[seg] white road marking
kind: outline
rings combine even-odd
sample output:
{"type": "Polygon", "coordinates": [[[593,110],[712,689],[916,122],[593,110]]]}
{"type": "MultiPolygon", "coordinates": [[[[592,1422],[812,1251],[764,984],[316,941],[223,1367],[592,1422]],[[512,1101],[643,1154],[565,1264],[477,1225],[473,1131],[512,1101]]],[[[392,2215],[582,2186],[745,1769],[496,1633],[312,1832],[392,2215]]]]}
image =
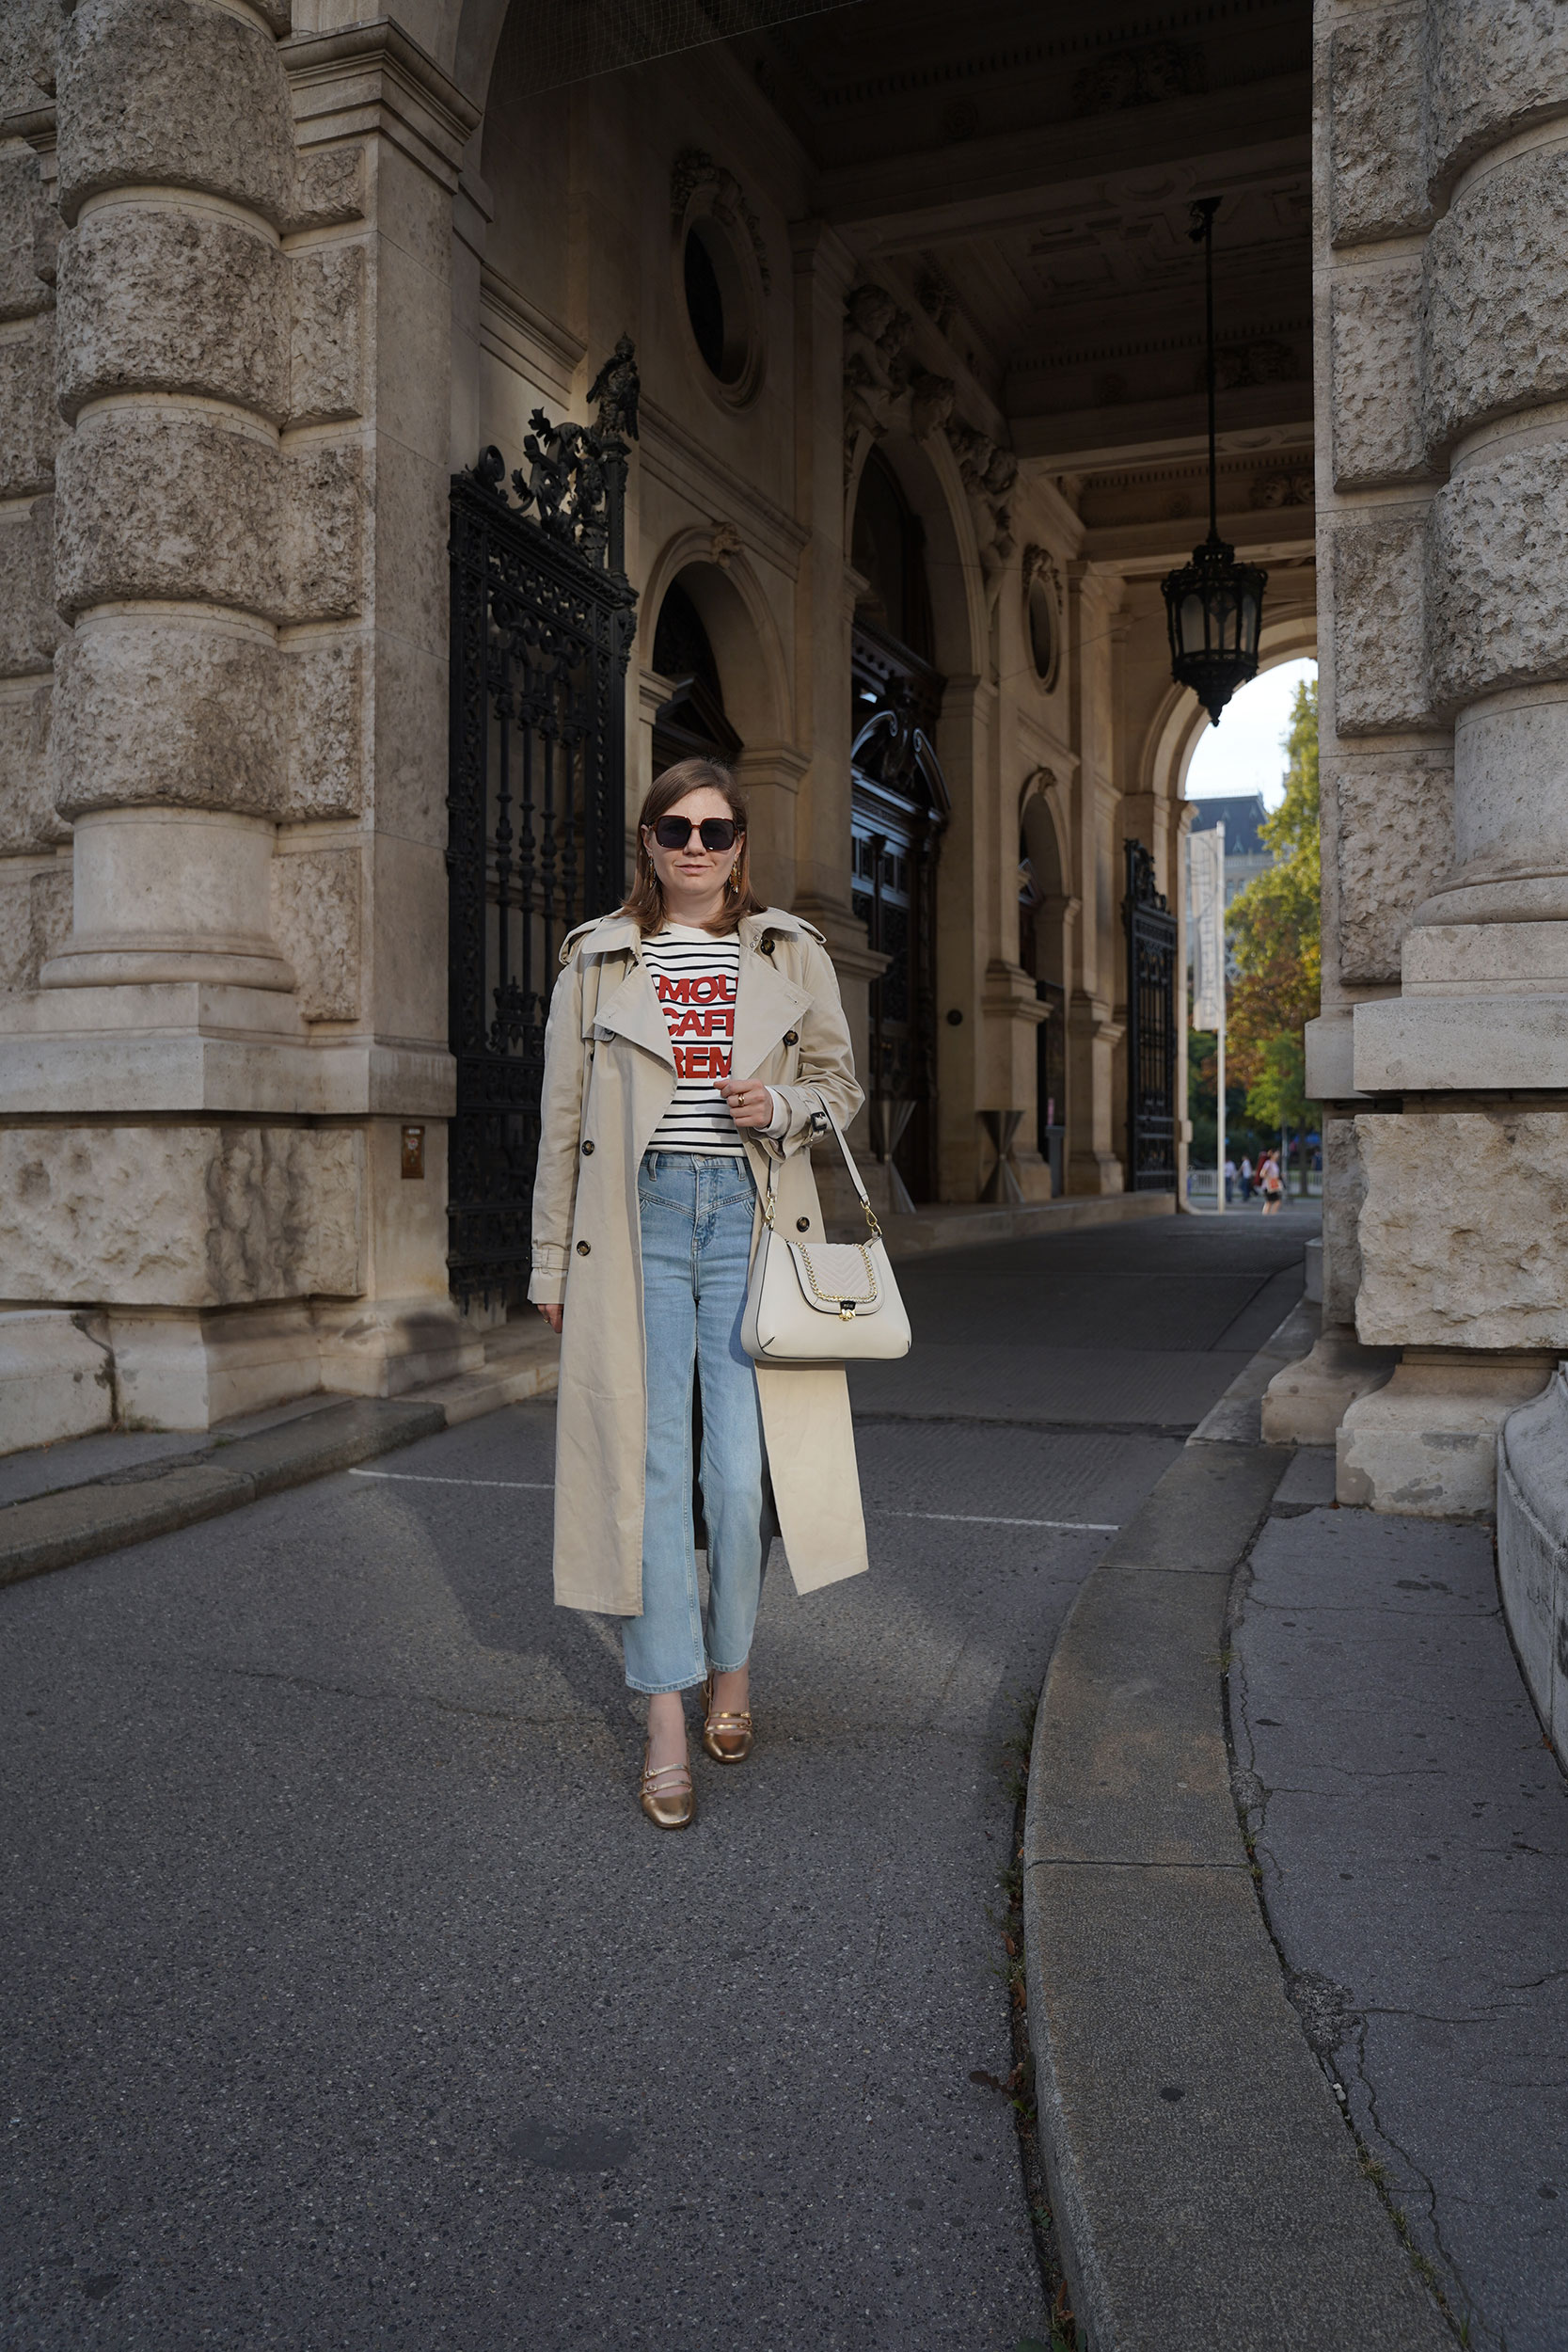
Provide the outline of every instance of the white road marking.
{"type": "MultiPolygon", "coordinates": [[[[1066,1532],[1118,1533],[1119,1524],[941,1513],[879,1510],[873,1508],[871,1516],[895,1517],[945,1523],[1007,1526],[1066,1532]]],[[[553,1492],[553,1482],[527,1482],[446,1477],[430,1474],[390,1472],[356,1468],[349,1470],[349,1475],[404,1483],[435,1484],[521,1491],[553,1492]]]]}
{"type": "Polygon", "coordinates": [[[425,1474],[387,1472],[355,1468],[349,1470],[350,1475],[405,1483],[424,1483],[544,1492],[553,1492],[553,1482],[522,1482],[445,1477],[425,1474]]]}
{"type": "Polygon", "coordinates": [[[1119,1523],[1069,1522],[1057,1520],[905,1511],[873,1510],[872,1516],[888,1516],[951,1523],[998,1525],[1072,1532],[1119,1532],[1119,1523]]]}

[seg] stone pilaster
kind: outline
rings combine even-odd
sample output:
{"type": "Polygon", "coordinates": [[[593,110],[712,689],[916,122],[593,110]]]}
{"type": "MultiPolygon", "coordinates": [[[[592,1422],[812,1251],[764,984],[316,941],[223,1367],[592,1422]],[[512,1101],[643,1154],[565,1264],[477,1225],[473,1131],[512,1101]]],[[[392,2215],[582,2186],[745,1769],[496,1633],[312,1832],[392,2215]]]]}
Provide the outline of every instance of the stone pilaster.
{"type": "Polygon", "coordinates": [[[1543,1379],[1568,1329],[1552,1196],[1562,1148],[1552,1093],[1568,1084],[1568,557],[1560,491],[1568,458],[1560,408],[1568,381],[1556,319],[1564,287],[1560,224],[1568,206],[1568,41],[1554,11],[1484,8],[1469,0],[1399,0],[1399,6],[1319,8],[1317,292],[1323,581],[1324,1013],[1309,1044],[1309,1083],[1325,1100],[1330,1150],[1325,1214],[1325,1324],[1354,1378],[1342,1315],[1353,1292],[1359,1341],[1407,1354],[1392,1383],[1352,1403],[1339,1437],[1344,1497],[1399,1510],[1489,1508],[1493,1436],[1507,1407],[1543,1379]]]}

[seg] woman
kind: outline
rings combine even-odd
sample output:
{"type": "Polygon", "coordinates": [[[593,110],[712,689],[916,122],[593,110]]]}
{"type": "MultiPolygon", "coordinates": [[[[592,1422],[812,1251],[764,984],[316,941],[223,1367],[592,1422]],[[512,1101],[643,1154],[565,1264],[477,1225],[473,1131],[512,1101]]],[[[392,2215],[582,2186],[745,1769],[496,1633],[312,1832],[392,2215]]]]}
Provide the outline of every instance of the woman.
{"type": "Polygon", "coordinates": [[[1283,1184],[1277,1157],[1271,1150],[1262,1163],[1259,1173],[1264,1199],[1263,1213],[1265,1216],[1278,1213],[1282,1205],[1283,1196],[1283,1184]]]}
{"type": "Polygon", "coordinates": [[[641,815],[634,883],[621,910],[568,936],[547,1025],[530,1295],[562,1340],[558,1406],[554,1578],[558,1603],[622,1615],[626,1682],[650,1700],[640,1804],[659,1828],[684,1828],[695,1816],[682,1692],[705,1687],[704,1749],[718,1764],[740,1764],[752,1749],[748,1659],[775,1514],[798,1592],[863,1570],[865,1542],[844,1368],[753,1366],[738,1338],[750,1262],[761,1223],[760,1194],[772,1164],[779,1230],[824,1238],[807,1146],[827,1125],[818,1095],[846,1126],[863,1102],[833,969],[817,932],[795,916],[761,905],[750,887],[745,805],[727,770],[689,758],[657,780],[641,815]],[[695,1564],[691,1447],[694,1382],[700,1398],[709,1597],[702,1608],[695,1564]]]}

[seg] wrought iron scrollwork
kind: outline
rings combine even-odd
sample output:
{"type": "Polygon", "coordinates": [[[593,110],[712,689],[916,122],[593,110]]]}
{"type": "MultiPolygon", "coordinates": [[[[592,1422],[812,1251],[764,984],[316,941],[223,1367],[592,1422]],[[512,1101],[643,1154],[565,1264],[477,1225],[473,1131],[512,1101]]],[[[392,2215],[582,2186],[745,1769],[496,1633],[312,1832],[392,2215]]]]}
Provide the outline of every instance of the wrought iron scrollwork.
{"type": "Polygon", "coordinates": [[[1129,1189],[1165,1191],[1177,1188],[1176,1088],[1178,1052],[1176,990],[1177,918],[1156,885],[1153,857],[1139,841],[1125,842],[1126,883],[1123,910],[1128,947],[1127,1031],[1129,1189]]]}
{"type": "Polygon", "coordinates": [[[450,1278],[456,1296],[517,1299],[526,1293],[546,1022],[562,938],[575,924],[619,902],[625,881],[624,685],[636,596],[622,570],[627,430],[636,433],[637,373],[631,345],[625,338],[596,380],[597,425],[554,424],[538,410],[524,448],[530,470],[511,473],[493,446],[451,483],[451,624],[448,849],[450,1041],[457,1065],[457,1104],[449,1136],[450,1278]]]}
{"type": "Polygon", "coordinates": [[[575,549],[593,569],[619,574],[624,570],[624,505],[629,439],[637,438],[640,383],[631,339],[622,337],[589,389],[598,410],[594,426],[553,421],[542,406],[532,410],[523,446],[528,470],[515,467],[509,476],[517,509],[513,510],[506,492],[507,469],[502,453],[493,445],[484,448],[471,471],[471,478],[508,509],[529,515],[553,539],[575,549]]]}

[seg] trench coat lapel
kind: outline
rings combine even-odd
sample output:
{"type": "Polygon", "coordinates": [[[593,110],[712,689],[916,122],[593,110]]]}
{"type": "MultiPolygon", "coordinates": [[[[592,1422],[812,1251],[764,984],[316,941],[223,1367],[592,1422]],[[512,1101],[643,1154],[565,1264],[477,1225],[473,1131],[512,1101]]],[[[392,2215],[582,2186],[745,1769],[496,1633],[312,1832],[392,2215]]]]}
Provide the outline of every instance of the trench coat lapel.
{"type": "Polygon", "coordinates": [[[732,1071],[738,1080],[752,1077],[788,1028],[800,1026],[800,1020],[810,1002],[809,993],[776,970],[771,957],[759,953],[748,939],[743,944],[736,996],[732,1071]]]}
{"type": "Polygon", "coordinates": [[[623,1037],[656,1056],[673,1073],[676,1067],[666,1017],[657,999],[650,975],[640,956],[636,956],[621,983],[599,1000],[594,1017],[594,1033],[610,1032],[623,1037]]]}

